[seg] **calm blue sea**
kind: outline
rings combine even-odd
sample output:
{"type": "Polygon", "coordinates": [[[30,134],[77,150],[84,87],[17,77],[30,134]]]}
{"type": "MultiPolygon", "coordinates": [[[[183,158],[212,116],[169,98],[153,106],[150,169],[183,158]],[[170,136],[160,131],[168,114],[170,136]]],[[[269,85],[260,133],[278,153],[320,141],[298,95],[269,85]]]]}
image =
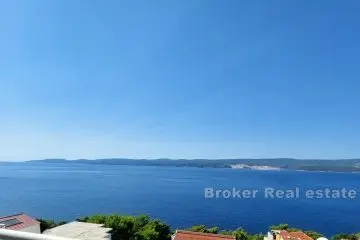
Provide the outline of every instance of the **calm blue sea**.
{"type": "Polygon", "coordinates": [[[328,236],[340,232],[360,232],[360,196],[355,199],[307,199],[301,195],[300,199],[265,199],[262,192],[265,187],[288,190],[299,186],[301,192],[310,189],[340,188],[355,189],[360,194],[360,174],[350,173],[333,173],[282,171],[260,171],[225,169],[125,166],[89,165],[12,163],[8,164],[1,163],[0,168],[0,216],[20,212],[24,212],[32,216],[61,220],[71,220],[79,217],[98,213],[147,214],[165,221],[174,228],[183,228],[198,224],[205,224],[209,226],[218,226],[225,229],[232,229],[241,226],[251,233],[266,232],[268,226],[273,224],[288,223],[292,226],[322,232],[328,236]],[[222,188],[259,189],[259,195],[254,199],[204,199],[204,191],[206,187],[222,188]]]}

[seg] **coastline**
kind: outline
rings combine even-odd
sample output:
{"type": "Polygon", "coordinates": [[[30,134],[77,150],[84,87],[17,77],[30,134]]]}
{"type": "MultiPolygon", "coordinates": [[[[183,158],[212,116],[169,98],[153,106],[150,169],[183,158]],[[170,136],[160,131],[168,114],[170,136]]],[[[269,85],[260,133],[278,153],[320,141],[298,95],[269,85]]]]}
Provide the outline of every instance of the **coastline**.
{"type": "Polygon", "coordinates": [[[17,164],[21,163],[32,164],[57,164],[96,165],[116,165],[139,166],[168,167],[175,167],[208,168],[218,168],[241,169],[247,170],[270,171],[288,170],[293,171],[320,172],[351,173],[360,173],[360,159],[328,160],[314,160],[282,159],[212,159],[214,160],[208,159],[128,159],[116,158],[114,159],[79,159],[75,160],[59,159],[51,159],[10,162],[8,161],[0,162],[1,165],[6,164],[17,164]]]}
{"type": "Polygon", "coordinates": [[[232,169],[249,169],[253,170],[268,171],[278,171],[282,169],[279,167],[275,167],[263,165],[255,165],[239,164],[233,164],[235,165],[230,165],[232,169]]]}

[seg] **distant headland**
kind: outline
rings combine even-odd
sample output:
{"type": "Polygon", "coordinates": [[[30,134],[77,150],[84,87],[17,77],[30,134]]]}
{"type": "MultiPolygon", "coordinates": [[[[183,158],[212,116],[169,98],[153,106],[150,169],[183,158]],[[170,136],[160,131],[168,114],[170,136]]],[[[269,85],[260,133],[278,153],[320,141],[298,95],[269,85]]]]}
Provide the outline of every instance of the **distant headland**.
{"type": "Polygon", "coordinates": [[[53,163],[76,164],[92,164],[115,165],[147,166],[158,166],[187,167],[210,168],[227,168],[240,169],[267,170],[290,170],[313,171],[345,172],[360,172],[360,159],[340,159],[336,160],[318,159],[304,159],[282,158],[256,159],[140,159],[118,158],[113,158],[109,159],[79,159],[75,160],[59,159],[53,159],[35,160],[25,161],[28,163],[53,163]]]}

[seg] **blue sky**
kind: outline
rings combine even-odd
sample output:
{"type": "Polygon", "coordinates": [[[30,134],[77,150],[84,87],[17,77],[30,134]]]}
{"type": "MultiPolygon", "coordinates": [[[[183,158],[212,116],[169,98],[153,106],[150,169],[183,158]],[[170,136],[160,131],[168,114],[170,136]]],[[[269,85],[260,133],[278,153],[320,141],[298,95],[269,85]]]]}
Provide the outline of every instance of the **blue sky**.
{"type": "Polygon", "coordinates": [[[92,158],[115,157],[154,158],[165,157],[176,158],[294,157],[299,158],[360,158],[360,3],[356,1],[222,1],[209,0],[161,1],[83,1],[57,0],[0,1],[0,160],[19,160],[49,158],[92,158]]]}

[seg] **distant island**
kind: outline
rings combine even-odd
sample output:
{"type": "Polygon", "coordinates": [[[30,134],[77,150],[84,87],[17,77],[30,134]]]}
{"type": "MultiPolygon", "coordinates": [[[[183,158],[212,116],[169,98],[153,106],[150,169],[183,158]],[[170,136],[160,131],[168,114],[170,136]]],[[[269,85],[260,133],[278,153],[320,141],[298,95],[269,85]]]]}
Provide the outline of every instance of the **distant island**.
{"type": "Polygon", "coordinates": [[[139,159],[117,158],[110,159],[96,159],[92,160],[86,159],[69,160],[63,159],[53,159],[35,160],[25,161],[28,163],[53,163],[76,164],[92,164],[115,165],[147,166],[162,166],[185,167],[212,168],[226,168],[241,169],[264,170],[290,170],[313,171],[345,172],[360,172],[360,159],[340,159],[336,160],[302,159],[283,158],[255,159],[179,159],[139,159]]]}

